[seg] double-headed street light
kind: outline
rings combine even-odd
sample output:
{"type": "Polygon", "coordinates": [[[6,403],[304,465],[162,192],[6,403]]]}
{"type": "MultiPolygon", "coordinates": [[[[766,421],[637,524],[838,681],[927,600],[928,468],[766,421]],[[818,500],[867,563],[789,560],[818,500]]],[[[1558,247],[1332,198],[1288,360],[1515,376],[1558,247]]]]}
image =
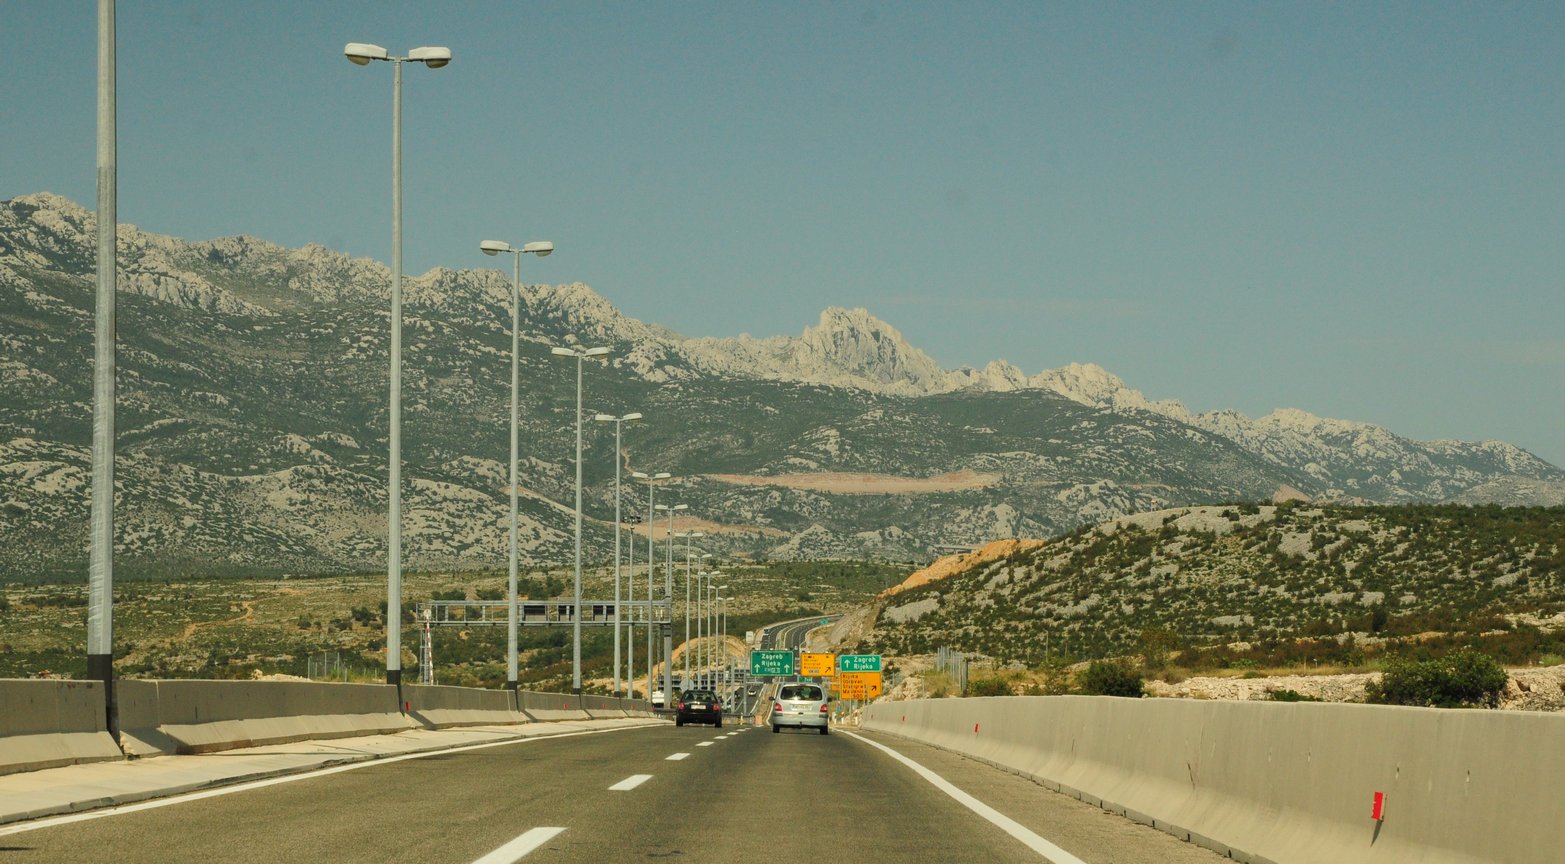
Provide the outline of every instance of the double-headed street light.
{"type": "Polygon", "coordinates": [[[583,363],[586,358],[608,355],[610,349],[606,347],[584,349],[576,348],[552,347],[551,355],[577,358],[576,444],[574,595],[573,612],[573,694],[580,694],[582,690],[581,669],[581,618],[582,542],[582,405],[583,363]]]}
{"type": "Polygon", "coordinates": [[[613,422],[615,426],[615,498],[616,502],[615,525],[614,663],[613,670],[613,689],[616,697],[621,696],[620,677],[622,600],[621,595],[621,464],[623,460],[621,452],[621,432],[623,423],[640,421],[644,417],[638,411],[621,416],[599,413],[594,416],[596,422],[613,422]]]}
{"type": "MultiPolygon", "coordinates": [[[[651,475],[641,472],[632,472],[632,478],[644,481],[648,484],[648,502],[649,506],[647,524],[648,543],[647,568],[647,632],[646,647],[647,681],[646,695],[650,701],[653,690],[653,617],[652,613],[653,581],[655,570],[655,556],[653,530],[655,519],[654,491],[657,482],[672,478],[668,472],[659,472],[651,475]]],[[[665,705],[669,702],[665,692],[665,705]]],[[[632,678],[635,673],[632,667],[632,678]]]]}
{"type": "Polygon", "coordinates": [[[689,542],[691,538],[705,536],[703,532],[695,531],[678,532],[677,536],[687,539],[686,556],[687,566],[684,641],[684,650],[683,650],[685,678],[690,680],[690,653],[694,646],[691,640],[691,570],[690,566],[691,552],[689,542]]]}
{"type": "Polygon", "coordinates": [[[401,443],[401,336],[402,218],[401,137],[402,67],[405,62],[421,63],[433,69],[449,64],[452,54],[446,47],[420,47],[412,49],[406,57],[390,56],[384,47],[364,43],[348,43],[343,50],[349,62],[362,66],[374,61],[392,62],[394,70],[393,103],[393,238],[391,300],[389,455],[388,601],[386,619],[387,683],[401,687],[401,443]]]}
{"type": "Polygon", "coordinates": [[[673,527],[673,520],[675,511],[684,511],[690,509],[686,503],[676,505],[656,505],[655,509],[667,512],[669,517],[667,534],[666,555],[665,596],[670,606],[670,620],[664,630],[664,649],[663,654],[665,670],[664,677],[665,689],[665,701],[669,698],[672,688],[672,560],[674,534],[673,527]]]}
{"type": "Polygon", "coordinates": [[[714,630],[716,629],[720,616],[723,623],[721,640],[716,643],[721,651],[720,656],[715,656],[713,662],[714,676],[719,665],[726,666],[728,654],[726,643],[726,602],[729,598],[720,593],[729,589],[727,585],[716,586],[714,598],[713,619],[714,630]]]}
{"type": "Polygon", "coordinates": [[[554,247],[551,241],[532,241],[517,249],[504,241],[485,240],[480,243],[481,252],[492,257],[505,252],[513,255],[513,284],[510,298],[512,347],[511,361],[510,438],[509,473],[510,489],[509,556],[508,600],[507,689],[514,691],[518,689],[517,647],[518,635],[517,594],[519,546],[518,529],[518,466],[519,454],[518,431],[519,399],[519,318],[520,260],[524,254],[534,254],[541,258],[553,253],[554,247]]]}

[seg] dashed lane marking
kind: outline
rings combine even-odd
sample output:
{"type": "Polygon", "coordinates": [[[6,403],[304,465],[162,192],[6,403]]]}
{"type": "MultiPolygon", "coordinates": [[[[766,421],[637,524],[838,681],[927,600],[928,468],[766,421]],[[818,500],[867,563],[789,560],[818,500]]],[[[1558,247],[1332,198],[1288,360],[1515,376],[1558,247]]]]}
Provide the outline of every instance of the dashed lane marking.
{"type": "Polygon", "coordinates": [[[691,754],[687,752],[683,752],[679,753],[675,753],[667,757],[665,761],[679,761],[688,758],[691,754]]]}
{"type": "Polygon", "coordinates": [[[514,864],[551,839],[567,829],[561,827],[538,827],[530,830],[484,856],[476,860],[473,864],[514,864]]]}
{"type": "Polygon", "coordinates": [[[637,774],[629,777],[609,787],[609,791],[628,791],[634,789],[648,780],[654,775],[644,774],[637,774]]]}

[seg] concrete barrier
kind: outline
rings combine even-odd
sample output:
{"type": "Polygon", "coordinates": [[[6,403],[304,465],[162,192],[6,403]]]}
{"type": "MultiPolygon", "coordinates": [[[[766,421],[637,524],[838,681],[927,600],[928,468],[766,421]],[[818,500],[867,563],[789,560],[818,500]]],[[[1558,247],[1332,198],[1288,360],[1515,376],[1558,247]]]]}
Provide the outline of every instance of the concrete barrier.
{"type": "Polygon", "coordinates": [[[998,765],[1085,800],[1244,861],[1273,862],[1471,864],[1475,862],[1540,862],[1560,860],[1559,826],[1565,823],[1565,797],[1554,791],[1565,774],[1565,715],[1308,703],[1215,702],[1099,697],[998,697],[875,703],[866,710],[864,728],[912,737],[998,765]],[[1370,819],[1372,796],[1386,794],[1384,821],[1370,819]]]}
{"type": "Polygon", "coordinates": [[[408,685],[404,687],[404,696],[410,707],[409,717],[416,723],[427,728],[445,728],[459,726],[516,724],[532,722],[518,707],[511,691],[444,686],[408,685]]]}
{"type": "Polygon", "coordinates": [[[295,681],[123,680],[117,683],[122,748],[130,755],[191,754],[310,739],[323,739],[396,732],[414,728],[414,722],[400,712],[395,688],[389,685],[324,683],[295,681]]]}
{"type": "Polygon", "coordinates": [[[582,707],[580,696],[542,693],[530,691],[519,691],[522,709],[532,720],[544,722],[592,719],[591,715],[582,707]]]}
{"type": "Polygon", "coordinates": [[[589,695],[584,694],[581,698],[581,706],[593,719],[622,718],[628,716],[619,699],[611,696],[589,695]]]}
{"type": "Polygon", "coordinates": [[[123,755],[107,731],[104,692],[102,682],[24,679],[0,679],[0,775],[83,763],[119,759],[123,755]]]}

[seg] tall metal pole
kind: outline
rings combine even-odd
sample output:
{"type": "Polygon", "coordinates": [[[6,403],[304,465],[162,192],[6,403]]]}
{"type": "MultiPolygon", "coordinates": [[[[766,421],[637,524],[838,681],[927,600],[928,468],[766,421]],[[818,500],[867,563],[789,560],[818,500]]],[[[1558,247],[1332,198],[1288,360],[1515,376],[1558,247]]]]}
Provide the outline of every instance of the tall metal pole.
{"type": "Polygon", "coordinates": [[[114,513],[114,456],[116,352],[117,228],[116,26],[114,0],[98,0],[97,171],[97,282],[95,304],[95,358],[94,365],[91,536],[87,646],[88,677],[105,683],[106,727],[118,741],[119,735],[113,675],[112,600],[114,513]]]}
{"type": "Polygon", "coordinates": [[[582,530],[582,400],[583,370],[585,355],[578,353],[576,416],[575,546],[573,624],[573,676],[572,693],[579,695],[582,691],[581,664],[581,630],[582,530]]]}
{"type": "MultiPolygon", "coordinates": [[[[626,666],[627,676],[626,680],[627,689],[632,697],[634,696],[635,673],[634,652],[635,645],[634,626],[634,610],[635,602],[634,579],[634,532],[628,545],[627,578],[627,591],[630,602],[631,613],[626,623],[626,637],[627,653],[626,666]]],[[[646,697],[650,698],[649,692],[646,697]]]]}
{"type": "Polygon", "coordinates": [[[692,599],[691,584],[691,576],[688,557],[688,537],[687,540],[687,567],[684,637],[684,674],[687,681],[691,680],[691,673],[690,656],[695,644],[691,641],[691,603],[692,599]]]}
{"type": "Polygon", "coordinates": [[[519,282],[521,251],[513,251],[513,288],[511,296],[511,332],[512,338],[510,424],[510,502],[507,653],[507,690],[518,691],[518,618],[517,601],[519,558],[518,513],[519,405],[519,282]]]}
{"type": "Polygon", "coordinates": [[[402,301],[401,290],[402,268],[402,202],[401,145],[402,59],[393,59],[394,75],[393,136],[393,232],[390,341],[389,492],[388,523],[388,591],[386,618],[387,683],[398,687],[398,705],[401,706],[401,533],[401,431],[402,301]]]}
{"type": "Polygon", "coordinates": [[[665,701],[671,700],[672,690],[672,563],[673,535],[673,517],[674,509],[670,505],[666,563],[665,588],[665,599],[669,607],[669,619],[663,628],[664,636],[664,663],[665,701]]]}
{"type": "MultiPolygon", "coordinates": [[[[648,535],[647,606],[648,616],[646,624],[647,635],[646,646],[647,668],[647,695],[650,700],[654,688],[653,677],[654,662],[653,657],[654,642],[653,631],[653,582],[655,574],[655,555],[654,542],[655,508],[653,501],[656,481],[648,481],[649,499],[648,535]]],[[[668,703],[668,695],[665,690],[665,707],[668,703]]]]}
{"type": "Polygon", "coordinates": [[[616,434],[614,455],[616,468],[615,473],[616,508],[615,529],[614,657],[613,670],[613,691],[616,697],[621,696],[620,676],[622,603],[621,598],[621,546],[620,542],[621,528],[621,419],[615,419],[616,434]]]}

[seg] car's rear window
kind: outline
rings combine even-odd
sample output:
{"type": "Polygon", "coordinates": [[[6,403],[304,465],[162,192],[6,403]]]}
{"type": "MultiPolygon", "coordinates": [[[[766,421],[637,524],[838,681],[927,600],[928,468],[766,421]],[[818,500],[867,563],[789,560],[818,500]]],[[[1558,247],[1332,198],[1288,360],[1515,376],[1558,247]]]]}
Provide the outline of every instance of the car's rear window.
{"type": "Polygon", "coordinates": [[[714,692],[707,690],[691,690],[685,692],[682,698],[686,701],[698,700],[715,701],[717,697],[714,692]]]}
{"type": "Polygon", "coordinates": [[[779,698],[786,700],[819,701],[823,698],[820,688],[810,685],[789,685],[781,688],[779,698]]]}

